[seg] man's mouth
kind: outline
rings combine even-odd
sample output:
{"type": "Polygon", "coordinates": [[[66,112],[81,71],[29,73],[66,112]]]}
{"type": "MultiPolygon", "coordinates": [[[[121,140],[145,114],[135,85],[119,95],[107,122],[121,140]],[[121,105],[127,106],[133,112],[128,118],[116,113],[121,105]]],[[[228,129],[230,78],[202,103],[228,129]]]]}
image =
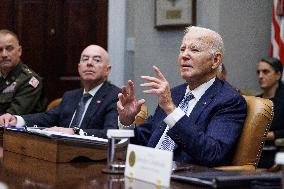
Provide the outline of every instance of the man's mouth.
{"type": "Polygon", "coordinates": [[[95,73],[95,72],[91,70],[87,70],[82,73],[95,73]]]}
{"type": "Polygon", "coordinates": [[[192,68],[192,66],[188,63],[182,63],[181,66],[181,68],[192,68]]]}
{"type": "Polygon", "coordinates": [[[12,61],[8,60],[4,59],[6,60],[0,60],[0,64],[10,63],[12,61]]]}

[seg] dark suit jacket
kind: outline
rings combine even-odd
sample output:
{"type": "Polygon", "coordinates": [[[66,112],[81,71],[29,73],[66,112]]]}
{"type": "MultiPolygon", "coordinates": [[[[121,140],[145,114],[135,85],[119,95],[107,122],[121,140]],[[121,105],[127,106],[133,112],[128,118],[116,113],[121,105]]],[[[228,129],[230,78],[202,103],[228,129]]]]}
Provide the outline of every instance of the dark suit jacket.
{"type": "MultiPolygon", "coordinates": [[[[118,123],[117,125],[118,117],[117,108],[116,104],[118,99],[117,97],[120,90],[119,88],[107,82],[105,82],[92,99],[89,105],[81,124],[80,128],[84,130],[89,135],[106,138],[106,133],[107,129],[114,129],[118,128],[118,123]]],[[[83,88],[66,92],[63,96],[61,104],[53,109],[43,113],[24,115],[23,117],[28,127],[36,125],[40,127],[50,127],[52,126],[69,127],[72,117],[79,102],[83,94],[83,88]]]]}
{"type": "MultiPolygon", "coordinates": [[[[185,115],[166,133],[174,140],[178,147],[174,151],[174,161],[193,163],[208,166],[213,166],[230,164],[233,154],[235,145],[242,130],[247,111],[246,107],[246,103],[243,97],[233,88],[226,82],[216,79],[212,86],[205,92],[192,111],[189,117],[185,115]]],[[[158,106],[154,114],[155,115],[149,117],[146,122],[135,129],[136,138],[131,139],[133,143],[139,144],[155,148],[167,125],[163,121],[167,114],[158,106]]],[[[187,84],[183,84],[172,89],[172,97],[177,107],[185,93],[187,84]]]]}

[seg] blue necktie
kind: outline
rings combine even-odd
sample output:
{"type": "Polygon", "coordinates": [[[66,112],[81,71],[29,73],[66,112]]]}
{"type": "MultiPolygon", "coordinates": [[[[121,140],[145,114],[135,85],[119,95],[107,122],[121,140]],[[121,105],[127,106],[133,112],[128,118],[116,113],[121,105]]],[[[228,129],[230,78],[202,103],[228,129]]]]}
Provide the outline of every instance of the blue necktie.
{"type": "Polygon", "coordinates": [[[76,112],[71,124],[70,123],[70,127],[80,127],[80,125],[79,125],[83,115],[85,107],[86,102],[92,97],[92,95],[88,93],[85,93],[81,98],[79,103],[76,109],[76,112]]]}
{"type": "MultiPolygon", "coordinates": [[[[166,134],[163,140],[159,149],[171,151],[173,151],[175,147],[175,142],[166,134]]],[[[188,108],[188,104],[190,100],[194,98],[193,94],[191,92],[187,92],[182,101],[180,102],[179,107],[181,109],[185,112],[186,115],[188,108]]],[[[169,125],[168,127],[167,125],[165,133],[166,132],[169,130],[169,125]]]]}

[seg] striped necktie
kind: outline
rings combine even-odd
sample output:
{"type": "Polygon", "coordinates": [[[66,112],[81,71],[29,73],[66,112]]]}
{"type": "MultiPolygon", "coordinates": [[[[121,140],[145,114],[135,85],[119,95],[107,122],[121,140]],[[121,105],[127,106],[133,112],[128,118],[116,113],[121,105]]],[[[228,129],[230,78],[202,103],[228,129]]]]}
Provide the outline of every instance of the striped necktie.
{"type": "MultiPolygon", "coordinates": [[[[175,142],[166,134],[165,133],[164,138],[159,149],[171,151],[173,151],[175,147],[175,142]]],[[[183,99],[180,103],[178,107],[184,111],[186,115],[188,108],[188,104],[190,100],[194,98],[193,94],[191,92],[187,92],[183,99]]],[[[167,132],[169,130],[169,126],[167,126],[165,131],[163,132],[167,132]]]]}

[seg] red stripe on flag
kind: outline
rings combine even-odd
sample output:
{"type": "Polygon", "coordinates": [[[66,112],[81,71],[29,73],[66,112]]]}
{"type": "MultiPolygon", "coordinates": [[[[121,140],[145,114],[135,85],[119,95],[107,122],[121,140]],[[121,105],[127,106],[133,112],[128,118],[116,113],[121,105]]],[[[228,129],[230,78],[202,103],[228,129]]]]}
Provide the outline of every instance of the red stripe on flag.
{"type": "Polygon", "coordinates": [[[272,24],[274,27],[274,36],[275,40],[279,47],[278,51],[279,57],[283,65],[284,65],[284,44],[282,40],[281,41],[280,32],[280,26],[279,26],[277,21],[276,18],[274,5],[273,3],[272,18],[272,24]]]}

